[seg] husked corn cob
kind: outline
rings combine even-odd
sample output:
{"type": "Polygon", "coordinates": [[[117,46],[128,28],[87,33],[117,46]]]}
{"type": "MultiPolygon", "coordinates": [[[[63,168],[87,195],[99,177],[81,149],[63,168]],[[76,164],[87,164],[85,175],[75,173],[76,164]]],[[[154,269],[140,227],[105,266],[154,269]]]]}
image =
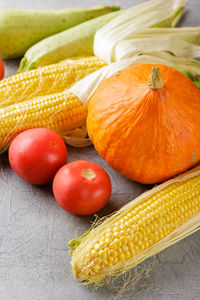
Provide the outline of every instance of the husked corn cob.
{"type": "Polygon", "coordinates": [[[145,259],[157,253],[181,239],[194,232],[200,228],[200,167],[197,168],[163,184],[143,194],[122,208],[115,214],[107,219],[97,227],[92,229],[82,237],[72,240],[69,245],[73,254],[72,259],[72,268],[75,276],[86,283],[98,283],[107,276],[114,276],[122,273],[132,268],[145,259]]]}
{"type": "Polygon", "coordinates": [[[91,57],[87,57],[72,59],[68,59],[60,63],[46,66],[41,68],[32,70],[24,73],[20,73],[4,79],[0,81],[0,108],[40,96],[58,93],[63,91],[67,88],[87,75],[99,69],[105,65],[105,62],[97,57],[93,56],[91,57]]]}
{"type": "Polygon", "coordinates": [[[0,148],[1,152],[7,149],[10,143],[15,136],[21,132],[27,129],[39,127],[43,127],[51,129],[62,135],[75,128],[85,125],[87,114],[87,107],[83,105],[81,101],[70,91],[67,90],[61,93],[60,93],[36,98],[13,105],[8,106],[0,109],[0,148]]]}

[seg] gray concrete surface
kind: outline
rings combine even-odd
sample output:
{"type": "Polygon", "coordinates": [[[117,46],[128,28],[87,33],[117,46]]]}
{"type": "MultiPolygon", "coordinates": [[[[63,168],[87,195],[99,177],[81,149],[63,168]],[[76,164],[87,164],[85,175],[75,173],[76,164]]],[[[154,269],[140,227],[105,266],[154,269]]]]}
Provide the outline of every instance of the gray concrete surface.
{"type": "MultiPolygon", "coordinates": [[[[81,285],[72,275],[67,247],[67,241],[87,230],[95,217],[83,217],[70,215],[58,206],[53,198],[50,184],[42,187],[33,186],[23,181],[10,170],[6,154],[0,157],[0,300],[89,300],[114,299],[118,295],[121,299],[154,300],[195,300],[200,299],[200,232],[196,233],[145,262],[137,270],[137,274],[142,274],[135,285],[131,284],[127,292],[123,292],[124,277],[120,277],[117,281],[108,286],[94,290],[81,285]]],[[[92,147],[85,149],[75,149],[69,148],[69,161],[80,159],[91,160],[103,166],[111,176],[113,188],[112,196],[109,203],[98,215],[103,216],[115,210],[134,198],[149,187],[144,186],[127,180],[110,168],[98,155],[92,147]]],[[[85,1],[77,0],[66,1],[62,0],[48,0],[44,1],[38,0],[24,0],[20,1],[12,0],[0,0],[0,7],[37,8],[56,8],[100,4],[118,4],[125,8],[140,2],[135,0],[89,0],[85,1]]],[[[190,0],[187,5],[187,9],[181,25],[199,25],[200,5],[200,0],[190,0]]],[[[17,70],[18,60],[6,61],[6,75],[12,74],[17,70]]],[[[136,274],[136,270],[130,274],[132,279],[136,274]]]]}

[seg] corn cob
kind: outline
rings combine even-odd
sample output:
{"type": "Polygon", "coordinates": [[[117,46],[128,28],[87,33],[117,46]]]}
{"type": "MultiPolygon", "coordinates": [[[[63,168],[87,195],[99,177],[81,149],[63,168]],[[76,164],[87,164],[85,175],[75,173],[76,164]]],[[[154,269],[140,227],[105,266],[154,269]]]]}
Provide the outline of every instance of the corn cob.
{"type": "Polygon", "coordinates": [[[100,59],[94,56],[92,57],[87,57],[75,59],[70,59],[66,60],[61,63],[51,65],[47,66],[37,69],[29,71],[25,73],[13,75],[0,81],[0,108],[40,96],[52,94],[61,92],[65,89],[69,87],[76,82],[80,80],[87,75],[99,69],[106,64],[100,59]]]}
{"type": "Polygon", "coordinates": [[[95,283],[97,284],[107,276],[115,276],[121,274],[135,266],[145,259],[157,253],[194,232],[200,228],[200,167],[199,167],[174,179],[168,181],[143,194],[122,208],[115,214],[107,219],[97,227],[93,228],[83,236],[77,239],[72,240],[69,245],[73,254],[72,259],[72,268],[75,276],[86,283],[95,283]]]}
{"type": "Polygon", "coordinates": [[[61,135],[61,136],[67,134],[67,132],[78,127],[85,125],[87,114],[87,107],[83,105],[81,101],[70,91],[66,90],[66,91],[59,93],[36,98],[2,108],[0,108],[0,151],[2,152],[6,150],[14,137],[21,132],[27,129],[39,127],[43,127],[48,128],[55,131],[61,135]]]}

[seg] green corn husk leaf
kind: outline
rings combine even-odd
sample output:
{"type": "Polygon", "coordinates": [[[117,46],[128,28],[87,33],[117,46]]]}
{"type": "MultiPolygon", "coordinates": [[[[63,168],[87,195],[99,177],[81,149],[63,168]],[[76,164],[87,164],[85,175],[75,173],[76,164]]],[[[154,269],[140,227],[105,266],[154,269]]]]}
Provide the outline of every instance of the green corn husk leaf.
{"type": "Polygon", "coordinates": [[[197,87],[198,88],[200,89],[200,81],[194,81],[194,83],[197,87]]]}

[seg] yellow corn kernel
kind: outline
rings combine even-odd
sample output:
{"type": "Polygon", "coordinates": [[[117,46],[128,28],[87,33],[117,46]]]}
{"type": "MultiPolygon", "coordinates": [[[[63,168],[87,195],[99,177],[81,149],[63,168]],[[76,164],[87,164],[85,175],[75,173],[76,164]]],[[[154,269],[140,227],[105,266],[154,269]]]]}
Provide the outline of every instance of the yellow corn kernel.
{"type": "Polygon", "coordinates": [[[71,85],[80,80],[87,75],[105,66],[105,62],[97,57],[93,56],[91,57],[87,57],[75,59],[70,59],[66,60],[61,63],[50,65],[37,69],[32,70],[24,73],[20,73],[4,79],[0,81],[0,108],[17,103],[24,101],[40,96],[52,94],[59,93],[70,87],[71,85]]]}
{"type": "Polygon", "coordinates": [[[101,250],[99,252],[99,256],[101,259],[105,259],[106,258],[106,254],[105,251],[101,250]]]}
{"type": "Polygon", "coordinates": [[[100,265],[96,265],[93,267],[93,271],[96,273],[98,273],[99,272],[101,268],[100,265]]]}
{"type": "Polygon", "coordinates": [[[108,275],[117,275],[135,266],[145,259],[155,254],[181,239],[197,230],[200,225],[200,167],[197,168],[163,184],[143,194],[136,199],[125,206],[114,215],[107,219],[102,224],[91,230],[87,236],[83,237],[80,247],[79,246],[74,250],[72,258],[72,269],[76,277],[89,283],[97,283],[108,275]],[[91,250],[98,240],[99,245],[101,240],[105,240],[102,246],[97,249],[96,259],[102,257],[102,253],[106,252],[108,264],[102,261],[95,266],[95,273],[90,267],[90,263],[85,261],[85,251],[89,252],[90,262],[92,260],[91,250]],[[130,231],[121,230],[121,225],[125,224],[128,221],[130,231]],[[120,242],[118,247],[114,247],[114,240],[120,242]],[[109,228],[110,234],[104,239],[105,233],[109,228]],[[84,269],[88,272],[81,273],[81,269],[84,269]],[[81,245],[84,241],[84,247],[81,245]]]}
{"type": "Polygon", "coordinates": [[[57,132],[62,136],[68,131],[75,128],[85,125],[87,114],[87,107],[70,91],[67,90],[61,93],[36,98],[13,105],[8,106],[0,109],[0,150],[3,151],[7,148],[14,137],[21,132],[27,129],[39,127],[43,127],[48,128],[57,132]]]}

